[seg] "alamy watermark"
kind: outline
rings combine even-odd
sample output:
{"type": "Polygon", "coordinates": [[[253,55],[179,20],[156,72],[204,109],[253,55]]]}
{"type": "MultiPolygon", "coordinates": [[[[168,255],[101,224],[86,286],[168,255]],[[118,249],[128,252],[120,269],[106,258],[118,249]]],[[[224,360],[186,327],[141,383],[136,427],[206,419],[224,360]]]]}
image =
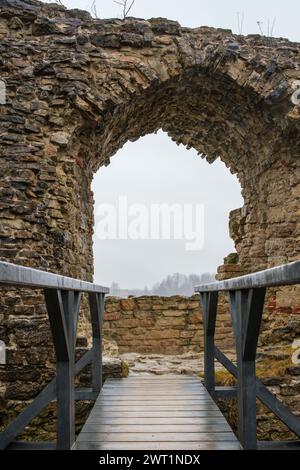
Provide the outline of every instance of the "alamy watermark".
{"type": "Polygon", "coordinates": [[[0,79],[0,106],[2,103],[2,105],[6,104],[6,85],[4,81],[0,79]]]}
{"type": "Polygon", "coordinates": [[[204,204],[192,204],[188,203],[184,204],[177,203],[171,204],[163,203],[146,205],[148,204],[137,203],[129,204],[127,196],[120,196],[118,200],[117,204],[105,203],[96,207],[95,214],[95,234],[98,239],[103,240],[180,240],[185,241],[185,249],[188,251],[193,251],[202,250],[204,243],[204,204]]]}

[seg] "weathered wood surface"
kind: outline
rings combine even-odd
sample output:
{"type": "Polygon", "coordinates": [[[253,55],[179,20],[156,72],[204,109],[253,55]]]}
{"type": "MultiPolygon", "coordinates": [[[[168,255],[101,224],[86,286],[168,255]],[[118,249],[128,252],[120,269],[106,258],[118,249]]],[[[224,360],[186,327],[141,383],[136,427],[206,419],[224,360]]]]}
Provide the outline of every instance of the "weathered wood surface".
{"type": "Polygon", "coordinates": [[[241,276],[227,280],[214,282],[201,285],[195,287],[195,292],[202,292],[225,291],[241,289],[245,289],[288,285],[300,283],[300,261],[296,261],[291,263],[286,264],[272,268],[247,275],[241,276]]]}
{"type": "Polygon", "coordinates": [[[0,285],[5,284],[31,288],[51,289],[68,290],[83,292],[102,293],[108,293],[109,289],[106,287],[98,285],[88,282],[36,269],[22,266],[0,261],[0,285]]]}
{"type": "Polygon", "coordinates": [[[124,379],[110,379],[106,381],[90,415],[76,441],[75,450],[114,450],[131,450],[135,449],[150,450],[176,449],[180,450],[197,449],[201,450],[210,449],[240,449],[240,445],[224,417],[198,378],[177,376],[151,377],[132,377],[124,379]]]}

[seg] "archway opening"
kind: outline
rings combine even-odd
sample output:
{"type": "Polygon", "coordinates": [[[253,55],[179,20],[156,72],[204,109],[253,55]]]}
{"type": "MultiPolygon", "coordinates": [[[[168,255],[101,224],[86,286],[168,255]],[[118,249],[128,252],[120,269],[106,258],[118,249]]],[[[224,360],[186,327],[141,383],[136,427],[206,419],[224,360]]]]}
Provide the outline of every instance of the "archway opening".
{"type": "MultiPolygon", "coordinates": [[[[275,115],[263,100],[248,86],[242,86],[234,76],[234,70],[229,70],[227,75],[221,74],[218,70],[219,65],[212,71],[194,66],[187,68],[178,74],[178,69],[173,70],[174,77],[159,77],[156,69],[140,69],[140,64],[134,62],[134,69],[130,67],[130,81],[127,70],[119,72],[123,78],[121,88],[114,89],[114,99],[110,100],[103,99],[105,110],[105,120],[98,119],[94,112],[90,115],[86,114],[86,119],[76,131],[76,149],[81,163],[86,169],[88,185],[99,168],[110,164],[111,158],[129,141],[133,142],[144,136],[153,134],[161,129],[178,144],[182,144],[188,149],[194,149],[210,163],[220,159],[238,179],[243,189],[244,207],[231,215],[231,233],[243,272],[261,269],[267,265],[269,256],[271,264],[278,264],[279,252],[265,241],[269,235],[266,231],[266,221],[269,216],[265,209],[266,185],[276,185],[277,178],[273,166],[284,175],[288,171],[282,166],[280,142],[283,130],[278,128],[280,124],[276,117],[281,108],[278,104],[275,115]],[[116,106],[118,94],[124,95],[124,86],[126,90],[126,99],[116,106]]],[[[83,226],[90,226],[92,216],[89,201],[86,196],[88,189],[82,181],[82,172],[80,170],[81,190],[84,197],[82,213],[88,218],[83,226]]],[[[283,187],[282,199],[288,198],[283,187]]],[[[92,253],[92,244],[86,250],[92,253]]]]}
{"type": "MultiPolygon", "coordinates": [[[[179,273],[185,276],[208,273],[212,276],[223,262],[224,257],[235,250],[228,228],[229,212],[243,205],[240,185],[236,176],[231,174],[219,158],[211,165],[200,157],[194,149],[187,151],[182,145],[176,146],[163,131],[159,131],[157,135],[148,135],[133,143],[127,143],[112,160],[108,168],[102,168],[95,174],[92,186],[95,200],[94,255],[94,280],[114,287],[113,293],[116,293],[116,284],[121,287],[120,296],[167,293],[152,287],[175,273],[179,273]]],[[[176,290],[168,293],[192,295],[192,291],[176,290]]]]}
{"type": "MultiPolygon", "coordinates": [[[[200,282],[208,282],[214,279],[218,266],[223,264],[224,257],[236,250],[229,233],[229,212],[243,205],[240,183],[219,158],[210,164],[193,149],[188,150],[182,145],[176,145],[163,131],[140,138],[137,142],[128,143],[112,158],[109,166],[100,168],[94,177],[93,183],[95,223],[94,232],[94,280],[111,286],[111,294],[107,297],[104,327],[105,351],[118,350],[121,358],[128,364],[131,371],[143,371],[180,373],[187,368],[193,373],[197,372],[202,361],[203,341],[199,308],[199,299],[193,295],[193,286],[200,282]],[[157,223],[157,219],[151,217],[153,206],[162,208],[160,222],[159,237],[152,238],[152,225],[157,223]],[[163,226],[164,222],[170,223],[170,230],[164,238],[163,226]],[[184,220],[184,208],[189,210],[191,220],[184,220]],[[178,231],[182,236],[176,239],[178,231]],[[201,216],[197,220],[197,210],[201,216]]],[[[231,323],[228,309],[223,304],[224,314],[217,324],[218,338],[230,348],[233,336],[228,333],[231,323]]]]}

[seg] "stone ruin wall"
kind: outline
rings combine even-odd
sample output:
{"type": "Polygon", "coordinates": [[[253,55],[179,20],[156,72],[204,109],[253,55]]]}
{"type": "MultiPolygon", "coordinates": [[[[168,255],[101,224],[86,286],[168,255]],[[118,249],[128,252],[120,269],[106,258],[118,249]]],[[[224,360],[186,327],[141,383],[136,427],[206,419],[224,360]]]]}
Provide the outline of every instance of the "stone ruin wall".
{"type": "MultiPolygon", "coordinates": [[[[219,155],[231,172],[237,173],[242,187],[245,205],[230,214],[230,230],[238,255],[238,265],[227,261],[222,269],[228,275],[253,271],[299,258],[299,196],[300,192],[299,141],[299,107],[294,98],[300,76],[299,44],[282,39],[268,39],[255,35],[245,37],[233,35],[231,31],[204,27],[193,29],[183,28],[176,22],[163,19],[94,20],[86,12],[65,9],[58,5],[47,5],[35,0],[25,1],[6,0],[0,4],[0,74],[7,87],[7,103],[0,106],[0,154],[1,158],[0,203],[0,259],[92,281],[93,265],[92,243],[93,223],[93,197],[90,186],[94,172],[102,165],[107,165],[113,155],[124,143],[162,128],[177,143],[196,150],[211,162],[219,155]]],[[[38,371],[54,362],[43,297],[38,292],[10,290],[1,304],[0,321],[0,334],[6,345],[8,360],[12,368],[36,366],[38,371]]],[[[286,293],[286,303],[292,297],[286,293]]]]}
{"type": "MultiPolygon", "coordinates": [[[[153,296],[132,297],[124,299],[108,296],[105,304],[104,327],[104,338],[108,341],[116,344],[119,354],[134,353],[139,353],[143,355],[184,355],[188,353],[203,353],[203,333],[201,307],[199,303],[199,294],[190,297],[176,296],[167,297],[153,296]]],[[[293,342],[299,338],[300,334],[299,314],[300,298],[295,309],[295,301],[287,298],[285,289],[283,289],[267,295],[258,347],[258,365],[272,375],[272,368],[268,370],[266,364],[273,363],[275,374],[281,370],[281,374],[287,371],[282,366],[294,367],[294,374],[300,373],[300,368],[293,360],[293,342]]],[[[231,319],[227,294],[220,293],[219,297],[215,339],[216,345],[222,350],[229,353],[231,357],[235,357],[235,344],[233,336],[231,319]]],[[[299,394],[300,381],[299,386],[295,388],[295,392],[299,394]]],[[[200,363],[198,372],[202,372],[200,363]]]]}
{"type": "MultiPolygon", "coordinates": [[[[190,297],[176,296],[169,297],[155,296],[132,297],[124,299],[108,296],[105,303],[104,332],[105,338],[116,342],[121,353],[135,352],[149,354],[183,354],[189,352],[203,352],[203,342],[202,318],[199,294],[190,297]]],[[[268,352],[277,351],[279,357],[281,348],[292,355],[292,343],[300,337],[300,295],[297,286],[267,290],[265,306],[259,341],[259,350],[268,352]]],[[[235,346],[232,331],[232,327],[228,295],[220,292],[218,303],[218,312],[216,324],[216,345],[226,351],[234,352],[235,346]]],[[[231,254],[224,260],[225,264],[218,268],[217,279],[221,280],[236,277],[242,274],[241,268],[236,262],[236,254],[231,254]]]]}
{"type": "MultiPolygon", "coordinates": [[[[65,9],[58,5],[47,5],[35,0],[5,0],[0,3],[0,77],[6,83],[7,103],[0,106],[0,259],[92,281],[93,265],[92,241],[93,227],[93,196],[90,186],[94,173],[103,165],[108,165],[112,156],[128,141],[162,129],[177,143],[196,150],[210,162],[219,156],[229,169],[237,175],[242,187],[244,206],[230,214],[230,233],[235,243],[238,258],[233,264],[229,259],[219,271],[219,277],[253,271],[299,259],[300,131],[300,100],[296,91],[300,89],[300,45],[281,38],[265,38],[257,35],[237,36],[230,31],[204,27],[193,29],[181,27],[177,22],[161,19],[94,20],[86,12],[65,9]]],[[[43,298],[39,292],[12,290],[1,292],[0,335],[6,344],[9,367],[0,369],[0,396],[33,396],[47,381],[53,373],[54,358],[43,298]]],[[[290,343],[299,336],[299,289],[289,288],[270,292],[260,344],[272,350],[274,358],[290,354],[290,343]]],[[[121,340],[127,329],[119,327],[108,316],[105,328],[121,340]]],[[[139,306],[130,313],[120,303],[121,321],[133,320],[139,306]]],[[[83,304],[80,335],[89,334],[83,304]]],[[[179,321],[185,329],[192,326],[190,314],[179,321]]],[[[294,388],[297,393],[297,378],[293,378],[294,388]]],[[[114,309],[112,299],[107,305],[114,309]]]]}
{"type": "MultiPolygon", "coordinates": [[[[117,343],[120,354],[134,352],[145,354],[156,354],[181,355],[190,352],[203,352],[203,338],[202,319],[199,306],[199,295],[191,297],[174,296],[170,297],[150,296],[136,297],[125,299],[121,299],[109,296],[106,301],[104,323],[104,337],[117,343]]],[[[217,344],[228,350],[234,350],[230,317],[226,304],[222,302],[219,306],[216,334],[217,344]]]]}

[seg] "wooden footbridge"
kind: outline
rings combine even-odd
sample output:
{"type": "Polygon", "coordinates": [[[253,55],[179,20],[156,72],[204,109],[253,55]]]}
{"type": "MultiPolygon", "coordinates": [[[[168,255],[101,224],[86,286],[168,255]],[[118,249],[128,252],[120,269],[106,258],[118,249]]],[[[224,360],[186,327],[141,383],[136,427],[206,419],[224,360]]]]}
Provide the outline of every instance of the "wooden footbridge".
{"type": "MultiPolygon", "coordinates": [[[[269,444],[256,442],[256,402],[257,398],[283,422],[296,436],[300,437],[300,420],[256,378],[255,369],[256,352],[266,290],[271,287],[300,283],[300,261],[230,280],[199,286],[195,290],[200,293],[204,331],[204,386],[197,377],[173,376],[141,376],[122,379],[108,379],[102,388],[102,327],[105,295],[109,289],[94,284],[8,263],[0,262],[0,284],[43,290],[57,359],[56,376],[38,395],[32,402],[0,435],[0,449],[51,448],[54,444],[22,443],[16,440],[30,422],[37,416],[53,401],[57,400],[57,441],[54,448],[81,450],[111,450],[216,449],[245,449],[268,448],[269,444]],[[234,365],[214,344],[218,297],[220,291],[228,291],[235,339],[237,361],[234,365]],[[88,293],[91,318],[93,347],[75,363],[75,344],[81,293],[88,293]],[[238,439],[233,433],[215,402],[217,398],[233,398],[237,400],[238,418],[238,439]],[[93,400],[95,404],[80,434],[75,436],[75,400],[93,400]],[[237,380],[237,387],[215,387],[215,363],[217,359],[237,380]],[[90,364],[92,365],[92,387],[88,389],[76,389],[74,377],[90,364]]],[[[298,448],[298,441],[286,443],[275,443],[276,448],[298,448]]]]}
{"type": "Polygon", "coordinates": [[[147,377],[140,376],[121,379],[110,379],[106,381],[103,388],[87,421],[77,439],[74,449],[83,450],[133,450],[146,449],[150,450],[191,449],[211,449],[215,450],[228,449],[240,449],[239,443],[226,420],[198,378],[177,376],[147,377]]]}

